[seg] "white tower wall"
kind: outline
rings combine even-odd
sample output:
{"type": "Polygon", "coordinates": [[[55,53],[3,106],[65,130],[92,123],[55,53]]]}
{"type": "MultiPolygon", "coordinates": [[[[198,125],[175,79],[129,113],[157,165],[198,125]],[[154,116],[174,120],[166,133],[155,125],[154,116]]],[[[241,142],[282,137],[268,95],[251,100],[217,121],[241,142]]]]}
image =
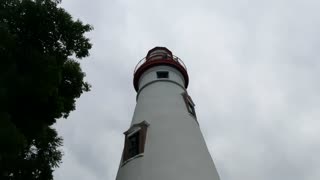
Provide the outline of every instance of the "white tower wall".
{"type": "Polygon", "coordinates": [[[149,125],[147,130],[144,153],[128,161],[125,164],[121,161],[116,180],[220,180],[212,159],[209,153],[197,121],[195,117],[188,112],[185,101],[182,94],[186,92],[183,75],[179,71],[172,67],[162,65],[151,68],[144,72],[140,78],[139,83],[139,90],[137,96],[137,102],[131,126],[146,121],[149,125]],[[169,78],[157,79],[157,71],[169,71],[169,78]]]}

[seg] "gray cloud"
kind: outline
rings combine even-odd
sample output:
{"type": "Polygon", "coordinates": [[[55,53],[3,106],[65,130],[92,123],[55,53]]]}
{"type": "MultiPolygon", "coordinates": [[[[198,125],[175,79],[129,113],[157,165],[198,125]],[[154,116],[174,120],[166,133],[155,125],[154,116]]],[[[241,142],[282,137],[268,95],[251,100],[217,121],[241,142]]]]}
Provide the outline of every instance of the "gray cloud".
{"type": "Polygon", "coordinates": [[[82,66],[87,75],[87,79],[93,86],[92,91],[83,95],[77,102],[77,110],[73,112],[67,120],[59,120],[56,126],[60,135],[64,138],[64,151],[63,164],[55,172],[55,179],[115,179],[123,146],[123,132],[129,127],[135,104],[135,92],[132,85],[132,71],[138,60],[146,55],[147,51],[155,46],[166,46],[184,61],[188,68],[190,83],[188,90],[195,102],[199,121],[201,128],[222,180],[240,179],[257,180],[277,179],[308,180],[320,179],[320,158],[317,154],[320,150],[320,122],[320,87],[318,80],[320,73],[319,51],[320,47],[320,14],[318,10],[320,2],[311,0],[303,1],[237,1],[233,0],[219,1],[133,1],[80,1],[64,1],[62,5],[74,16],[94,26],[95,30],[88,34],[94,45],[90,57],[82,62],[82,66]]]}

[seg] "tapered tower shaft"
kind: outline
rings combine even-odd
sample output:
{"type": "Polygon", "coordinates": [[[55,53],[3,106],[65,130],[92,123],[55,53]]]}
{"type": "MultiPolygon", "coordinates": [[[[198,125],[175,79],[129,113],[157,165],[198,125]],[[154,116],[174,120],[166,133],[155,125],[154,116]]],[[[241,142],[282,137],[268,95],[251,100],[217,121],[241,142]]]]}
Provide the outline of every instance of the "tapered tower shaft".
{"type": "Polygon", "coordinates": [[[208,150],[201,132],[194,108],[194,104],[186,89],[188,85],[189,80],[186,68],[180,59],[172,55],[171,51],[166,48],[161,47],[157,47],[149,51],[148,55],[136,68],[134,76],[134,86],[137,92],[137,103],[130,128],[125,133],[125,143],[122,157],[116,180],[219,180],[219,176],[208,150]]]}

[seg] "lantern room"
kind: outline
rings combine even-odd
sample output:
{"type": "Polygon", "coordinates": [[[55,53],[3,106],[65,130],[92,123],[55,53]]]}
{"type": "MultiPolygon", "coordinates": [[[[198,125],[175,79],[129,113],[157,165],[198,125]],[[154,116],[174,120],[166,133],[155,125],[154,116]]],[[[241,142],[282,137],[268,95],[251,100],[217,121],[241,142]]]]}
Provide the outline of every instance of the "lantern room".
{"type": "Polygon", "coordinates": [[[140,78],[145,71],[153,67],[158,66],[169,66],[174,68],[178,70],[182,75],[184,79],[185,83],[185,88],[187,88],[189,80],[187,71],[186,67],[181,59],[176,56],[174,56],[170,50],[164,47],[155,47],[148,52],[146,57],[139,61],[139,62],[136,66],[134,72],[134,79],[133,81],[135,90],[138,91],[139,89],[139,82],[140,78]]]}

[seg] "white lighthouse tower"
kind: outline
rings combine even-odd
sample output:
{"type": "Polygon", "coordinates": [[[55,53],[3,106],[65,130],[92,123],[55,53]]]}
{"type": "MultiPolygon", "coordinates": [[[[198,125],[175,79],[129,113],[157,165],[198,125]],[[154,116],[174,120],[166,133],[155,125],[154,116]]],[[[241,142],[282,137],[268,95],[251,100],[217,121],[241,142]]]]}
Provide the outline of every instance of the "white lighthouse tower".
{"type": "Polygon", "coordinates": [[[137,102],[130,128],[124,132],[125,138],[124,148],[116,180],[219,180],[219,176],[212,159],[209,153],[200,129],[195,112],[194,103],[186,91],[189,80],[186,68],[182,61],[177,57],[173,55],[171,51],[164,47],[155,47],[148,52],[147,56],[138,63],[134,73],[134,87],[137,92],[137,102]]]}

